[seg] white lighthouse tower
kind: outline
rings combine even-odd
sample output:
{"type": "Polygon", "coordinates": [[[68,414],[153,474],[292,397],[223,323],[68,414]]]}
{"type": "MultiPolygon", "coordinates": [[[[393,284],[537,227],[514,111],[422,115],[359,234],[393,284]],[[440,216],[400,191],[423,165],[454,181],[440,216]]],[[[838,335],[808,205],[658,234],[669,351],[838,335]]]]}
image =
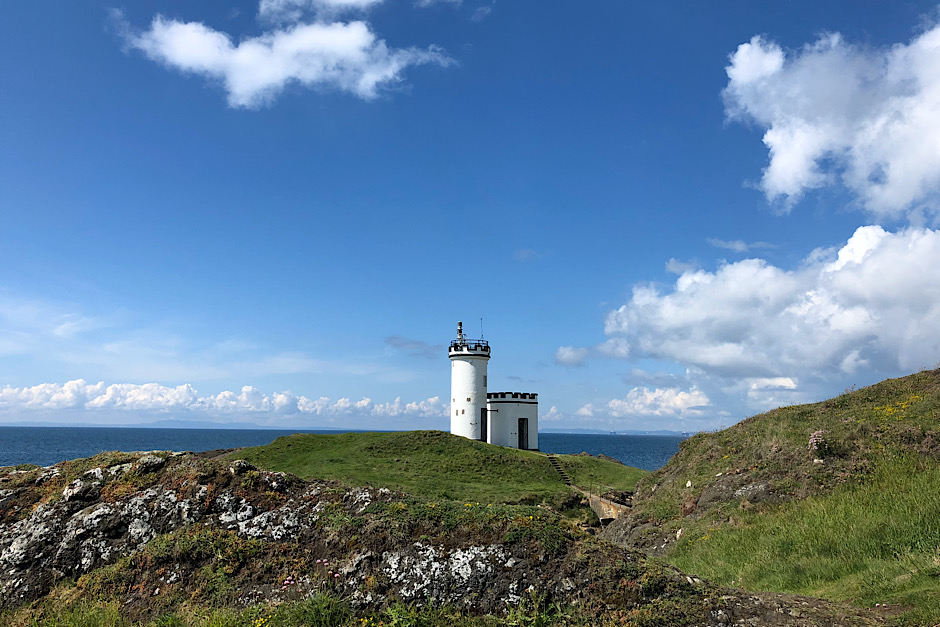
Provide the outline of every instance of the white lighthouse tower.
{"type": "Polygon", "coordinates": [[[451,417],[451,433],[475,440],[487,441],[488,430],[487,421],[487,366],[490,356],[490,347],[484,339],[468,340],[462,329],[462,322],[458,322],[457,338],[451,341],[449,348],[449,357],[452,364],[451,388],[452,394],[451,417]]]}

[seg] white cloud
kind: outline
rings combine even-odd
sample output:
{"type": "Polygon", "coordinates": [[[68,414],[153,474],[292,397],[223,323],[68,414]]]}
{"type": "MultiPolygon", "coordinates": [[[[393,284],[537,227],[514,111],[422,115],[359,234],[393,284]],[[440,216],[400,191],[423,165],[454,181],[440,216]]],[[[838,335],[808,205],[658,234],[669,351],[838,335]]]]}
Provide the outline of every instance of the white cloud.
{"type": "Polygon", "coordinates": [[[758,242],[748,243],[742,240],[737,240],[729,241],[716,238],[710,238],[706,241],[713,246],[733,251],[739,253],[745,253],[755,249],[767,248],[771,248],[774,246],[765,242],[758,242]]]}
{"type": "Polygon", "coordinates": [[[767,378],[757,378],[743,379],[731,388],[746,389],[746,396],[748,404],[751,408],[770,409],[781,406],[801,402],[806,400],[799,390],[797,381],[789,377],[769,377],[767,378]]]}
{"type": "Polygon", "coordinates": [[[280,392],[269,395],[252,386],[243,386],[239,393],[224,391],[214,395],[200,396],[195,388],[189,384],[171,387],[154,383],[138,384],[122,383],[107,385],[103,382],[92,384],[79,379],[62,384],[48,383],[19,388],[8,386],[0,388],[0,412],[20,416],[19,412],[31,410],[62,410],[66,409],[164,413],[171,410],[184,410],[210,417],[236,413],[251,414],[303,414],[319,416],[366,415],[383,417],[402,416],[421,418],[438,418],[447,416],[449,412],[438,396],[421,401],[403,403],[399,397],[392,402],[377,404],[367,397],[355,402],[345,397],[334,401],[324,396],[314,400],[287,392],[280,392]]]}
{"type": "Polygon", "coordinates": [[[476,9],[471,17],[471,21],[479,22],[486,18],[486,17],[492,13],[495,0],[494,3],[487,6],[481,6],[476,9]]]}
{"type": "Polygon", "coordinates": [[[363,12],[375,5],[379,4],[384,0],[261,0],[259,4],[258,15],[259,20],[274,23],[292,23],[300,21],[307,14],[334,16],[346,12],[363,12]]]}
{"type": "Polygon", "coordinates": [[[442,402],[439,396],[435,396],[422,401],[408,403],[405,407],[405,414],[427,417],[449,416],[449,406],[445,406],[442,402]]]}
{"type": "Polygon", "coordinates": [[[235,43],[230,36],[197,22],[182,22],[157,15],[147,31],[133,34],[124,29],[129,46],[140,50],[151,59],[182,72],[196,74],[221,82],[228,93],[229,106],[255,108],[269,103],[290,84],[341,90],[366,99],[375,98],[382,88],[400,82],[404,70],[409,66],[431,63],[446,66],[452,62],[439,48],[432,46],[424,50],[415,48],[391,49],[363,21],[298,23],[235,43]]]}
{"type": "Polygon", "coordinates": [[[63,409],[83,406],[91,400],[99,397],[106,393],[106,389],[103,383],[89,385],[83,380],[74,380],[62,385],[48,383],[30,387],[18,388],[6,386],[0,390],[0,408],[19,409],[63,409]]]}
{"type": "Polygon", "coordinates": [[[139,385],[135,384],[116,384],[108,386],[102,394],[91,397],[84,403],[84,407],[90,409],[97,409],[110,408],[132,410],[162,410],[191,407],[199,401],[196,390],[187,384],[175,387],[168,387],[153,383],[139,385]]]}
{"type": "Polygon", "coordinates": [[[613,337],[596,346],[597,352],[606,357],[623,359],[628,357],[630,352],[630,345],[624,338],[618,337],[613,337]]]}
{"type": "Polygon", "coordinates": [[[675,274],[681,274],[688,271],[697,269],[699,264],[692,262],[684,262],[674,258],[672,258],[666,263],[665,267],[666,271],[675,274]]]}
{"type": "Polygon", "coordinates": [[[586,348],[569,346],[560,346],[555,352],[554,356],[555,362],[561,365],[572,367],[581,366],[590,351],[586,348]]]}
{"type": "Polygon", "coordinates": [[[581,417],[589,418],[594,416],[594,409],[592,403],[587,403],[574,413],[581,417]]]}
{"type": "Polygon", "coordinates": [[[765,130],[763,139],[771,158],[759,185],[770,200],[783,200],[787,209],[809,190],[827,185],[839,178],[870,213],[883,219],[937,212],[940,187],[940,49],[940,26],[935,25],[908,43],[874,50],[846,43],[838,34],[827,35],[799,50],[786,52],[777,44],[757,36],[737,48],[726,70],[730,81],[723,93],[729,118],[755,122],[765,130]]]}
{"type": "Polygon", "coordinates": [[[893,375],[936,363],[940,352],[940,231],[913,227],[892,234],[877,226],[860,227],[838,252],[814,251],[797,271],[786,271],[757,258],[722,265],[713,272],[701,270],[683,272],[666,292],[652,285],[637,285],[629,302],[608,314],[605,327],[608,336],[627,342],[633,357],[672,360],[710,376],[744,378],[804,377],[831,378],[863,368],[893,375]]]}
{"type": "Polygon", "coordinates": [[[686,391],[675,388],[656,388],[638,387],[630,390],[624,399],[613,399],[608,404],[609,414],[614,417],[647,416],[659,416],[678,417],[690,415],[697,415],[710,401],[706,394],[694,387],[686,391]]]}

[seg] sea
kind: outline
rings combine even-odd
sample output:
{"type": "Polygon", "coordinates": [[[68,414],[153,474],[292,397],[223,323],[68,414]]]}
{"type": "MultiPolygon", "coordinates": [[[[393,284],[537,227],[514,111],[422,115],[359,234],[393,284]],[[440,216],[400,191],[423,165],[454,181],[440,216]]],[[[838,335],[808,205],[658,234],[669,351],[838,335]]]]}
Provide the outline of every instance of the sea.
{"type": "MultiPolygon", "coordinates": [[[[91,456],[104,451],[147,451],[151,450],[202,451],[262,445],[270,443],[276,438],[294,433],[339,433],[334,430],[318,430],[214,429],[80,427],[18,427],[2,426],[0,430],[0,466],[27,464],[46,466],[62,461],[91,456]]],[[[606,455],[631,466],[654,471],[663,466],[678,449],[683,436],[567,433],[539,433],[539,449],[546,453],[606,455]]]]}

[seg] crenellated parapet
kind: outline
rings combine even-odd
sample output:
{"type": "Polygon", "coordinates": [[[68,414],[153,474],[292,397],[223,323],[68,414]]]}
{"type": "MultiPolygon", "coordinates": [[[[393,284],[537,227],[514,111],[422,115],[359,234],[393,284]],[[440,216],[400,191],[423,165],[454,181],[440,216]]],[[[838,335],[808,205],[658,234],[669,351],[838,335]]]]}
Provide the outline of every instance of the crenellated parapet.
{"type": "Polygon", "coordinates": [[[494,392],[492,393],[487,393],[487,398],[488,402],[498,402],[502,401],[509,402],[537,403],[538,393],[507,392],[494,392]]]}

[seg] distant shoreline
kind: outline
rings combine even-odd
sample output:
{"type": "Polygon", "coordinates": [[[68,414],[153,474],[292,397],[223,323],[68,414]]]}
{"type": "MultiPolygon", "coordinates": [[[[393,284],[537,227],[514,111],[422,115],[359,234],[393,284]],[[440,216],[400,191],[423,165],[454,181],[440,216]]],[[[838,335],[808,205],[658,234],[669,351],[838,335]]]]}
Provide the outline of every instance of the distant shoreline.
{"type": "MultiPolygon", "coordinates": [[[[344,434],[368,433],[370,430],[308,429],[183,428],[144,426],[105,427],[88,425],[74,426],[31,425],[27,426],[0,426],[0,467],[27,463],[45,466],[61,461],[87,457],[106,451],[138,451],[161,450],[184,451],[208,451],[266,445],[279,438],[299,433],[318,434],[331,438],[344,438],[344,434]]],[[[635,467],[653,470],[664,464],[678,449],[683,436],[611,434],[607,432],[593,433],[574,433],[542,432],[540,436],[540,448],[546,452],[578,454],[585,451],[594,455],[602,453],[635,467]]]]}
{"type": "MultiPolygon", "coordinates": [[[[249,430],[282,431],[293,433],[310,431],[321,432],[354,433],[412,431],[410,430],[360,429],[316,426],[297,428],[272,427],[247,423],[224,424],[218,423],[191,423],[183,421],[164,421],[155,423],[137,424],[86,424],[21,422],[9,423],[0,423],[0,428],[86,428],[143,429],[194,429],[217,430],[249,430]]],[[[689,433],[667,430],[623,430],[581,429],[563,429],[552,428],[538,430],[542,433],[562,434],[651,436],[688,437],[689,433]]]]}

